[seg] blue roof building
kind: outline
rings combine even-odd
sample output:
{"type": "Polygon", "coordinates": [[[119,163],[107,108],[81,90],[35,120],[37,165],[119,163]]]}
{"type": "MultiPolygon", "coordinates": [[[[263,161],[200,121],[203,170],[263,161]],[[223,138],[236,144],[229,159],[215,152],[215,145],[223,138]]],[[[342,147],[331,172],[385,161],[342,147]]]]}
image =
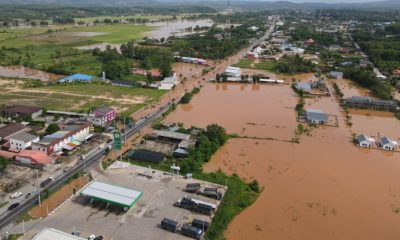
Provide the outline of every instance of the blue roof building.
{"type": "Polygon", "coordinates": [[[91,82],[93,80],[94,76],[92,76],[84,74],[76,73],[78,74],[75,74],[62,78],[57,81],[59,83],[79,82],[91,82]]]}

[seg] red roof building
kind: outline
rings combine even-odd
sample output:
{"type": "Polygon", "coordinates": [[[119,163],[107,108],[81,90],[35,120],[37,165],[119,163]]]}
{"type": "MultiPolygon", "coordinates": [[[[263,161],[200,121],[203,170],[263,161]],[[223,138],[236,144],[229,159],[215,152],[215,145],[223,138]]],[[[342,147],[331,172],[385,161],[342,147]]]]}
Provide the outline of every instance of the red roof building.
{"type": "Polygon", "coordinates": [[[22,150],[22,151],[18,153],[15,157],[15,161],[16,161],[22,164],[44,166],[55,163],[56,158],[49,156],[44,152],[36,150],[22,150]]]}

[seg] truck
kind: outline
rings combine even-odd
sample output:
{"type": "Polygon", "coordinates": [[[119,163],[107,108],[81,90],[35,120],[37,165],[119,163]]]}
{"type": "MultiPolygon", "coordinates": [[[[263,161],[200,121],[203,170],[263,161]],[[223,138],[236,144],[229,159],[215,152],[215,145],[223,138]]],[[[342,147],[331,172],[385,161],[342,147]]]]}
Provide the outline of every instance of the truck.
{"type": "Polygon", "coordinates": [[[177,230],[178,222],[172,220],[167,218],[164,218],[161,222],[161,228],[162,228],[168,231],[173,232],[175,233],[177,230]]]}
{"type": "Polygon", "coordinates": [[[200,238],[202,234],[202,230],[198,228],[188,224],[184,224],[181,229],[181,233],[186,236],[196,239],[200,239],[200,238]]]}
{"type": "Polygon", "coordinates": [[[183,198],[178,200],[174,205],[174,206],[182,208],[204,214],[208,215],[212,215],[213,212],[216,208],[216,206],[212,204],[209,204],[205,202],[199,200],[193,199],[186,197],[183,198]]]}
{"type": "Polygon", "coordinates": [[[186,191],[187,192],[194,193],[198,192],[201,188],[201,187],[200,183],[191,183],[187,184],[185,189],[186,191]]]}
{"type": "Polygon", "coordinates": [[[191,225],[198,228],[203,230],[203,232],[207,231],[208,228],[210,224],[209,222],[198,219],[193,219],[191,223],[191,225]]]}
{"type": "Polygon", "coordinates": [[[199,192],[198,193],[204,196],[218,200],[221,200],[222,198],[222,193],[216,188],[204,188],[204,190],[199,192]]]}
{"type": "Polygon", "coordinates": [[[48,178],[44,181],[40,183],[40,187],[43,188],[45,187],[55,179],[52,177],[50,177],[48,178]]]}

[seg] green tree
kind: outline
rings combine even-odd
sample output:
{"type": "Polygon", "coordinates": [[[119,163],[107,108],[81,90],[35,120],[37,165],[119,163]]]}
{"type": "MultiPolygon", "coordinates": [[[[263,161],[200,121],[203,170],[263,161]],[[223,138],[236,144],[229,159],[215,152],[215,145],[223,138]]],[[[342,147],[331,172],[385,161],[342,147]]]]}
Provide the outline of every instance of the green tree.
{"type": "Polygon", "coordinates": [[[46,129],[45,134],[47,135],[52,134],[60,130],[59,126],[57,126],[59,125],[55,123],[51,123],[51,125],[50,123],[46,129]]]}

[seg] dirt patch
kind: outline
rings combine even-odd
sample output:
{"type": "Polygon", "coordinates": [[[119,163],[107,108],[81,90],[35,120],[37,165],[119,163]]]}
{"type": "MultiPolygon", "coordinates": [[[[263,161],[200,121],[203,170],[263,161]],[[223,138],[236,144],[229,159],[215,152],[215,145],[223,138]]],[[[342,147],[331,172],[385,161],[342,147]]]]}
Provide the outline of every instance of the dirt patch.
{"type": "Polygon", "coordinates": [[[39,205],[35,207],[30,211],[30,215],[34,218],[36,218],[45,217],[71,196],[73,195],[74,191],[74,189],[78,190],[90,181],[88,177],[81,177],[76,179],[75,179],[68,184],[63,186],[61,189],[54,193],[47,199],[43,201],[42,202],[41,206],[39,206],[39,205]]]}

